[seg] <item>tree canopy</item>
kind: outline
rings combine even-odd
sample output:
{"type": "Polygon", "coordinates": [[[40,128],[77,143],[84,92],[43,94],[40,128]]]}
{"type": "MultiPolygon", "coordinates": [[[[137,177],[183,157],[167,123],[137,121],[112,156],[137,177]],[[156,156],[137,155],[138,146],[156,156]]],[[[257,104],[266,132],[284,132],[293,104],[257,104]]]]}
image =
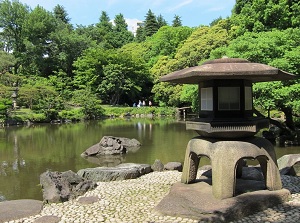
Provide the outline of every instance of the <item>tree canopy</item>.
{"type": "MultiPolygon", "coordinates": [[[[120,104],[131,104],[141,99],[151,99],[156,105],[180,106],[187,105],[197,109],[197,87],[192,85],[176,85],[158,82],[161,76],[186,67],[196,66],[209,59],[219,58],[224,56],[245,58],[252,62],[264,63],[299,75],[300,67],[299,29],[300,21],[300,6],[298,1],[290,0],[237,0],[231,15],[225,19],[218,17],[207,26],[200,24],[195,28],[183,26],[180,15],[174,15],[174,19],[168,23],[161,14],[157,16],[150,8],[147,12],[143,21],[137,24],[138,28],[135,33],[129,32],[126,19],[122,13],[116,14],[112,20],[106,11],[101,11],[98,22],[85,26],[72,26],[67,12],[62,5],[56,5],[51,12],[39,6],[32,9],[16,0],[2,0],[0,4],[0,24],[1,42],[0,83],[1,87],[0,98],[3,105],[10,101],[12,83],[17,83],[20,90],[19,102],[21,106],[36,108],[40,110],[67,108],[69,104],[84,106],[86,115],[90,117],[100,109],[92,110],[92,103],[84,103],[89,97],[93,103],[120,104]]],[[[291,124],[300,114],[299,87],[298,81],[276,82],[254,84],[255,106],[263,110],[277,109],[283,111],[291,124]]]]}

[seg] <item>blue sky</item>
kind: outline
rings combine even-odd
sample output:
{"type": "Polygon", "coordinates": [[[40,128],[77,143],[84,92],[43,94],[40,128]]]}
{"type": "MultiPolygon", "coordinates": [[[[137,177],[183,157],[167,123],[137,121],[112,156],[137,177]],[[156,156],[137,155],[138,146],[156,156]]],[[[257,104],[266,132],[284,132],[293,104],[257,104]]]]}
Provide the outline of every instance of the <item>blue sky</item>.
{"type": "Polygon", "coordinates": [[[122,13],[128,22],[129,28],[138,21],[144,20],[145,16],[149,9],[157,16],[161,14],[170,25],[175,15],[180,15],[183,25],[193,27],[201,25],[207,25],[212,21],[220,16],[224,18],[231,15],[231,11],[235,3],[235,0],[53,0],[49,1],[43,0],[19,0],[21,3],[26,4],[33,9],[35,6],[40,5],[50,12],[58,4],[63,5],[71,20],[71,23],[75,25],[89,25],[97,23],[102,11],[106,11],[111,19],[114,19],[115,15],[122,13]]]}

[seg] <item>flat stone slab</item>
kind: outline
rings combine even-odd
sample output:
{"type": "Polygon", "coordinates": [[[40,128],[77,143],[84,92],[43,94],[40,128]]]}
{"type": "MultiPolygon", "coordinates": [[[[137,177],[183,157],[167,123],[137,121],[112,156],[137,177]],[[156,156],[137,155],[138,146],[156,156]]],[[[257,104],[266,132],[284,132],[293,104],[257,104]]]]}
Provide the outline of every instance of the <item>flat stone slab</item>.
{"type": "Polygon", "coordinates": [[[41,212],[43,205],[42,201],[28,199],[24,199],[22,200],[18,200],[6,201],[0,202],[0,222],[2,222],[14,220],[38,214],[41,212]]]}
{"type": "MultiPolygon", "coordinates": [[[[274,191],[262,190],[244,193],[234,197],[221,200],[215,198],[212,193],[212,187],[209,183],[201,181],[196,183],[190,184],[177,183],[173,185],[169,193],[156,207],[156,211],[163,215],[186,217],[192,218],[199,221],[219,223],[220,222],[228,222],[240,219],[244,217],[277,205],[286,202],[290,196],[290,192],[286,189],[282,189],[274,191]]],[[[240,184],[244,186],[252,182],[246,181],[240,184]]]]}

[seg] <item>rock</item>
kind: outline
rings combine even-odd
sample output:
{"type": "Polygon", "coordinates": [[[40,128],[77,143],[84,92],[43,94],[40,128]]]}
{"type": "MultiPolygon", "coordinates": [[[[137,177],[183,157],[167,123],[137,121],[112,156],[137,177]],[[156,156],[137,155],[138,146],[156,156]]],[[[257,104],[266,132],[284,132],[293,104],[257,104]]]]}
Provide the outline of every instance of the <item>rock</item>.
{"type": "Polygon", "coordinates": [[[113,167],[114,167],[124,162],[125,160],[125,156],[123,155],[103,155],[87,156],[83,155],[81,156],[89,162],[97,164],[98,166],[113,167]]]}
{"type": "Polygon", "coordinates": [[[74,198],[83,194],[87,191],[95,188],[96,186],[95,182],[85,180],[78,175],[72,171],[68,171],[60,173],[61,172],[53,172],[47,171],[40,175],[40,184],[42,185],[43,195],[43,199],[45,203],[55,203],[64,202],[74,198]]]}
{"type": "Polygon", "coordinates": [[[118,154],[118,155],[126,153],[130,151],[135,152],[140,148],[141,144],[138,140],[134,139],[130,139],[122,137],[104,136],[100,141],[100,142],[90,147],[84,152],[82,154],[83,156],[87,156],[108,155],[113,155],[118,154]]]}
{"type": "Polygon", "coordinates": [[[92,196],[88,197],[80,197],[78,200],[79,203],[84,204],[91,204],[99,201],[100,199],[100,198],[95,196],[92,196]]]}
{"type": "MultiPolygon", "coordinates": [[[[249,192],[230,198],[220,200],[215,198],[212,193],[212,186],[204,181],[190,184],[177,183],[173,184],[169,192],[154,209],[163,215],[187,217],[187,218],[200,220],[196,222],[211,222],[215,223],[236,221],[244,217],[283,203],[289,199],[290,193],[287,189],[283,189],[272,191],[264,190],[249,192]]],[[[245,187],[245,183],[249,186],[256,186],[252,181],[247,181],[241,186],[245,187]]],[[[252,219],[244,222],[266,222],[255,219],[252,219]]]]}
{"type": "Polygon", "coordinates": [[[300,162],[298,162],[294,164],[290,172],[290,175],[296,176],[300,176],[300,162]]]}
{"type": "Polygon", "coordinates": [[[19,200],[15,200],[7,201],[0,202],[0,222],[18,222],[16,221],[12,221],[14,220],[21,219],[29,216],[33,216],[41,213],[41,212],[43,208],[43,203],[42,201],[27,199],[23,199],[19,200]]]}
{"type": "MultiPolygon", "coordinates": [[[[255,167],[245,167],[245,165],[242,169],[242,172],[241,179],[247,180],[264,181],[264,177],[260,169],[261,168],[255,167]]],[[[211,165],[206,165],[204,166],[199,168],[199,169],[202,173],[201,176],[206,176],[204,177],[211,178],[212,176],[212,172],[211,165]]]]}
{"type": "Polygon", "coordinates": [[[299,164],[300,162],[300,154],[289,154],[283,156],[277,160],[279,170],[282,175],[300,176],[299,164]]]}
{"type": "Polygon", "coordinates": [[[164,170],[176,170],[180,172],[182,172],[182,170],[183,168],[181,163],[179,162],[170,162],[165,165],[164,166],[164,170]]]}
{"type": "Polygon", "coordinates": [[[57,223],[61,221],[61,218],[60,217],[47,215],[48,216],[43,216],[39,218],[38,218],[33,222],[36,223],[57,223]]]}
{"type": "Polygon", "coordinates": [[[264,179],[264,177],[261,171],[260,172],[260,167],[259,169],[255,167],[243,167],[242,174],[242,179],[248,180],[263,181],[264,179]]]}
{"type": "Polygon", "coordinates": [[[164,170],[164,165],[160,160],[156,159],[154,163],[151,167],[153,171],[159,171],[160,172],[164,170]]]}
{"type": "Polygon", "coordinates": [[[141,164],[127,163],[125,164],[121,164],[115,167],[104,167],[88,168],[79,170],[77,174],[82,177],[88,180],[106,182],[110,181],[114,181],[130,179],[135,179],[141,176],[150,172],[151,172],[151,168],[150,165],[146,164],[141,164]]]}

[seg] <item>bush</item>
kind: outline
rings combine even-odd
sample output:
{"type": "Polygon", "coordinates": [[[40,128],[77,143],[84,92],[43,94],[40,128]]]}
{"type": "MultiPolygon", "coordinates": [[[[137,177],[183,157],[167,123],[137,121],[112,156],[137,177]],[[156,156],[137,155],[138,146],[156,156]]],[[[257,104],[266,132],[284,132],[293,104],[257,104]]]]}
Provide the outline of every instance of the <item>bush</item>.
{"type": "Polygon", "coordinates": [[[82,120],[83,118],[84,120],[84,115],[82,111],[82,109],[75,109],[71,110],[64,110],[60,112],[59,113],[59,119],[64,120],[62,121],[66,121],[69,120],[73,122],[82,120]]]}
{"type": "Polygon", "coordinates": [[[152,114],[156,116],[173,116],[177,113],[176,112],[175,108],[171,107],[126,107],[113,107],[105,106],[104,109],[104,114],[107,116],[114,116],[119,117],[124,116],[129,114],[130,115],[145,114],[143,115],[152,114]]]}

